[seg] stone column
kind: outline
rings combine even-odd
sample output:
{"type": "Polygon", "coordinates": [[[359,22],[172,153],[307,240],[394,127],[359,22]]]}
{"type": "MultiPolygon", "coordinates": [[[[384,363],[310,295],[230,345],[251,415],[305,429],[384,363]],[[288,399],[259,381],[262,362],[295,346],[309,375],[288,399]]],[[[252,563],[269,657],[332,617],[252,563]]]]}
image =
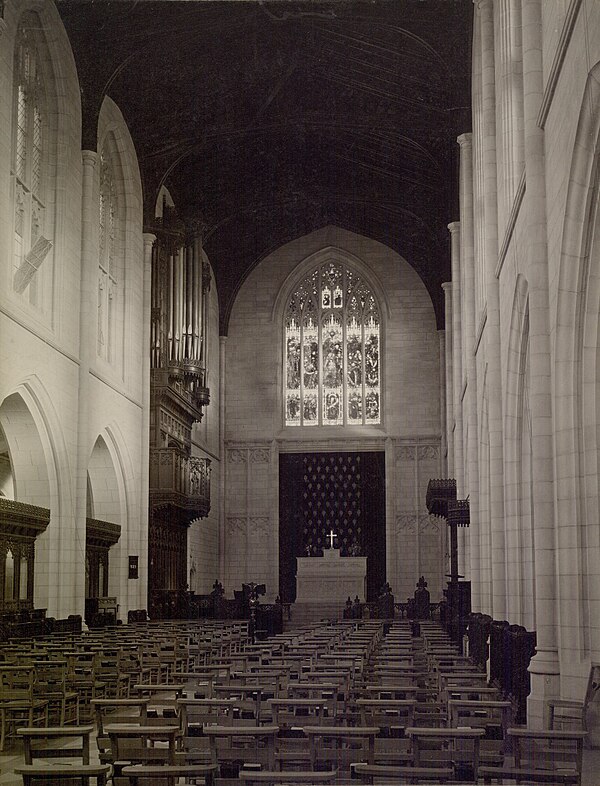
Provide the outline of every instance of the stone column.
{"type": "Polygon", "coordinates": [[[532,440],[532,479],[533,529],[535,557],[535,597],[537,652],[530,664],[532,690],[528,700],[528,724],[534,727],[542,727],[545,698],[559,695],[559,671],[557,625],[558,590],[556,572],[553,466],[553,434],[551,368],[549,324],[549,298],[544,141],[544,133],[537,120],[543,96],[541,0],[522,0],[525,153],[527,237],[528,241],[527,274],[529,283],[530,401],[532,440]]]}
{"type": "MultiPolygon", "coordinates": [[[[445,354],[446,348],[446,343],[445,330],[438,330],[439,350],[439,381],[440,393],[439,402],[440,406],[441,456],[442,467],[444,463],[444,457],[447,452],[446,399],[446,358],[445,354]]],[[[447,477],[447,474],[441,473],[447,477]]]]}
{"type": "MultiPolygon", "coordinates": [[[[98,275],[98,225],[96,205],[94,201],[94,188],[98,155],[93,150],[82,150],[82,223],[80,301],[80,314],[79,385],[77,431],[78,444],[76,476],[76,500],[75,525],[79,533],[84,533],[79,540],[83,542],[84,553],[77,556],[77,564],[73,563],[71,578],[75,585],[68,586],[58,578],[58,608],[52,614],[62,618],[72,613],[84,614],[85,580],[85,540],[87,505],[87,472],[90,449],[88,432],[89,420],[90,385],[89,372],[95,358],[98,275]]],[[[60,554],[62,560],[73,553],[73,544],[67,532],[60,531],[60,554]]],[[[63,565],[58,577],[69,577],[71,571],[63,565]]]]}
{"type": "MultiPolygon", "coordinates": [[[[142,419],[141,452],[142,460],[140,494],[140,528],[138,533],[131,533],[132,539],[128,546],[127,559],[129,554],[138,554],[139,578],[135,580],[128,580],[127,598],[130,609],[146,608],[147,603],[148,529],[149,461],[150,429],[150,404],[151,390],[150,379],[151,357],[151,321],[152,299],[152,267],[153,247],[157,237],[153,233],[143,233],[144,249],[143,294],[143,326],[144,332],[142,370],[143,381],[142,386],[142,419]]],[[[127,563],[124,570],[128,570],[127,563]]]]}
{"type": "Polygon", "coordinates": [[[226,354],[227,336],[221,335],[219,339],[219,444],[220,460],[218,508],[218,559],[219,579],[223,584],[225,580],[225,551],[226,547],[225,536],[225,495],[226,473],[225,426],[226,354]]]}
{"type": "Polygon", "coordinates": [[[446,430],[447,462],[446,473],[446,477],[450,478],[454,477],[454,453],[453,438],[454,416],[453,389],[453,361],[452,344],[453,340],[452,287],[452,282],[447,282],[442,284],[445,297],[445,379],[446,401],[446,416],[445,420],[446,430]]]}
{"type": "Polygon", "coordinates": [[[480,565],[479,530],[480,526],[479,511],[479,479],[476,359],[475,348],[476,331],[475,322],[475,275],[473,185],[472,133],[461,134],[457,139],[460,149],[460,173],[459,177],[461,236],[461,263],[463,279],[463,305],[464,323],[463,330],[465,349],[467,387],[465,401],[465,417],[468,424],[468,439],[466,460],[469,482],[467,491],[470,503],[470,526],[467,531],[468,553],[465,572],[471,583],[472,608],[479,611],[480,595],[480,565]]]}
{"type": "MultiPolygon", "coordinates": [[[[486,285],[487,322],[485,326],[489,425],[490,467],[490,543],[491,559],[486,566],[485,553],[481,553],[482,570],[491,563],[491,598],[482,597],[487,607],[482,609],[497,619],[504,619],[506,611],[504,504],[503,430],[502,411],[502,385],[500,359],[500,329],[499,284],[495,274],[498,252],[497,170],[496,159],[496,113],[493,5],[492,0],[478,0],[479,18],[481,29],[483,151],[484,253],[484,273],[486,285]]],[[[483,586],[489,585],[489,576],[481,575],[483,586]]]]}
{"type": "MultiPolygon", "coordinates": [[[[454,475],[457,485],[457,498],[462,498],[464,493],[464,482],[463,419],[462,396],[463,373],[462,364],[462,304],[460,255],[461,241],[461,229],[460,222],[453,222],[447,225],[451,236],[452,294],[452,310],[453,328],[452,332],[453,348],[452,354],[453,366],[453,396],[455,423],[454,436],[454,475]]],[[[464,531],[462,527],[458,537],[459,574],[464,576],[464,531]]]]}

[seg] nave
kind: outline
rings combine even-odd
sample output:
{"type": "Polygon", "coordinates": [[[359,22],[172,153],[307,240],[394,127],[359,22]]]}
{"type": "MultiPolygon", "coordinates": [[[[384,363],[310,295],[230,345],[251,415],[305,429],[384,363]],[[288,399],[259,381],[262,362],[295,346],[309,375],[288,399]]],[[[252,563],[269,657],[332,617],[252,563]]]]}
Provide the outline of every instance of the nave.
{"type": "Polygon", "coordinates": [[[513,723],[514,708],[469,657],[461,656],[437,622],[343,620],[302,627],[253,644],[247,622],[182,621],[137,623],[83,634],[59,634],[34,641],[4,644],[0,653],[2,739],[0,755],[0,785],[7,786],[34,783],[67,784],[65,770],[88,776],[88,782],[121,786],[169,786],[180,783],[219,786],[271,784],[522,783],[592,785],[599,755],[584,746],[585,733],[573,722],[560,729],[530,731],[513,723]],[[62,680],[50,681],[51,666],[62,673],[62,680]]]}

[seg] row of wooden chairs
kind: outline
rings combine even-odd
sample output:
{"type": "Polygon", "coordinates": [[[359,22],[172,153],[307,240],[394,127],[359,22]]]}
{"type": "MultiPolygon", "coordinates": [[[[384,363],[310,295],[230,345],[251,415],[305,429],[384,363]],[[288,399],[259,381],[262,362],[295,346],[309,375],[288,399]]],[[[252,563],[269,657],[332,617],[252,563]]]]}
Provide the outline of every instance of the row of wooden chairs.
{"type": "Polygon", "coordinates": [[[366,783],[475,781],[500,782],[521,777],[532,783],[580,783],[583,733],[547,737],[510,726],[510,705],[490,690],[481,674],[459,655],[439,628],[423,625],[421,637],[413,638],[407,625],[394,623],[384,637],[381,622],[352,623],[328,625],[230,651],[228,669],[221,663],[205,664],[196,671],[172,672],[163,684],[136,683],[131,690],[137,695],[111,707],[109,699],[95,699],[93,705],[98,721],[98,750],[111,770],[114,785],[171,783],[180,775],[189,779],[194,766],[199,777],[209,784],[218,775],[218,783],[322,783],[357,777],[366,783]],[[558,773],[557,781],[547,780],[558,773]]]}

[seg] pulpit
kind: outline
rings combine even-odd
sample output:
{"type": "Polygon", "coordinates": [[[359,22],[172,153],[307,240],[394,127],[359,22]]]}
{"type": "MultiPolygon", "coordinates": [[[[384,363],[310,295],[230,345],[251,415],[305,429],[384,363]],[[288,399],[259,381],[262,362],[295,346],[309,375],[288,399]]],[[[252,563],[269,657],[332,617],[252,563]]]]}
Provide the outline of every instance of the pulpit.
{"type": "Polygon", "coordinates": [[[298,557],[296,579],[297,589],[296,602],[329,604],[337,602],[342,606],[348,597],[354,598],[357,594],[360,600],[364,602],[366,595],[366,576],[367,562],[366,557],[341,557],[339,548],[324,549],[322,557],[298,557]]]}

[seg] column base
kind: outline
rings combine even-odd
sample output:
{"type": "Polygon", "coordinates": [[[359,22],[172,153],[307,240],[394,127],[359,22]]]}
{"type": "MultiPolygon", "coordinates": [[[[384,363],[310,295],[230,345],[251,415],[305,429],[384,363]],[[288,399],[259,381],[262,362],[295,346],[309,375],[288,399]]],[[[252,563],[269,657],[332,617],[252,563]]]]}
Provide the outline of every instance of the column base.
{"type": "Polygon", "coordinates": [[[531,690],[527,702],[527,727],[534,729],[542,729],[546,727],[548,711],[546,707],[546,699],[560,697],[560,668],[557,650],[541,650],[531,660],[529,668],[531,683],[531,690]]]}

